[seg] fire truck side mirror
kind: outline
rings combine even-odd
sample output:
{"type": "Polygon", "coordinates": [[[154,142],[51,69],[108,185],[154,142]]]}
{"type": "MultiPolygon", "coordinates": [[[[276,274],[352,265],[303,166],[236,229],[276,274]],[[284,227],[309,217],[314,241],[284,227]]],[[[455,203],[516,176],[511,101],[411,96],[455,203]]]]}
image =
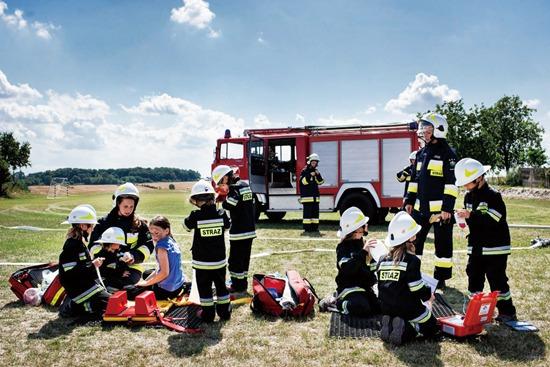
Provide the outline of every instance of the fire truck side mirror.
{"type": "Polygon", "coordinates": [[[413,122],[409,122],[409,130],[416,131],[418,128],[418,122],[416,121],[411,121],[413,122]]]}

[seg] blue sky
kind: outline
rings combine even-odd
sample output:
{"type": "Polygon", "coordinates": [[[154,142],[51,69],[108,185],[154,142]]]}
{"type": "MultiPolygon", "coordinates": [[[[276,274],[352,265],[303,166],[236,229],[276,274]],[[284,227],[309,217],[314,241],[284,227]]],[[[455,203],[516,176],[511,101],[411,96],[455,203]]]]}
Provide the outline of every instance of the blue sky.
{"type": "Polygon", "coordinates": [[[14,131],[20,139],[32,142],[32,171],[71,166],[97,168],[139,166],[172,166],[208,172],[215,140],[227,126],[236,134],[245,128],[317,124],[400,122],[445,100],[463,98],[466,106],[483,103],[489,105],[505,94],[516,94],[537,110],[535,117],[546,129],[545,146],[550,153],[550,3],[543,1],[455,1],[226,1],[182,0],[159,1],[76,1],[0,0],[0,130],[14,131]]]}

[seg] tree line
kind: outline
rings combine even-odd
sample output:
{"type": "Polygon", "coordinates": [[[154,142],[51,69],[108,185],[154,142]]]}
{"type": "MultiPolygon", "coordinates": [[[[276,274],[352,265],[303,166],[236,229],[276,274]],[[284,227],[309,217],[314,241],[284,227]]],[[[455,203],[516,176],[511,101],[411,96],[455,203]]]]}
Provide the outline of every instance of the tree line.
{"type": "Polygon", "coordinates": [[[536,110],[525,105],[519,96],[504,96],[491,106],[475,105],[466,111],[462,100],[447,102],[436,106],[435,111],[446,116],[449,126],[447,137],[450,146],[455,149],[459,158],[469,157],[476,159],[486,165],[491,165],[494,170],[505,170],[508,174],[510,169],[523,166],[540,167],[548,163],[548,158],[542,144],[544,128],[532,118],[536,110]]]}
{"type": "Polygon", "coordinates": [[[200,179],[200,173],[194,170],[163,167],[151,168],[136,167],[132,168],[108,169],[96,169],[64,168],[34,173],[19,178],[23,180],[26,185],[49,185],[53,177],[63,177],[67,178],[70,184],[117,184],[127,182],[137,183],[160,182],[189,181],[194,181],[200,179]]]}

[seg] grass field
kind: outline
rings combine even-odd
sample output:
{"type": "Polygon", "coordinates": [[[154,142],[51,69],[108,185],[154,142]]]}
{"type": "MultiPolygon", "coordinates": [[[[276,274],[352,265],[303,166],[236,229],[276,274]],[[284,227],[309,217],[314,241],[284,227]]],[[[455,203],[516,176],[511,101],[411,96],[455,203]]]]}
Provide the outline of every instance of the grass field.
{"type": "MultiPolygon", "coordinates": [[[[397,348],[386,345],[379,339],[334,339],[328,337],[329,314],[318,313],[304,320],[287,320],[254,316],[246,305],[235,308],[231,321],[207,326],[203,334],[190,336],[155,328],[104,327],[100,324],[76,326],[66,319],[59,319],[55,309],[25,307],[10,291],[7,282],[9,275],[21,266],[0,265],[0,275],[3,285],[0,289],[0,366],[98,365],[149,366],[203,365],[232,366],[243,364],[254,366],[326,366],[334,365],[435,366],[546,366],[550,365],[547,347],[550,341],[550,270],[550,248],[536,250],[522,249],[514,250],[508,261],[508,273],[514,301],[520,318],[530,320],[540,328],[540,333],[522,334],[497,325],[489,326],[483,335],[463,341],[446,338],[439,343],[417,342],[397,348]]],[[[59,224],[76,204],[90,203],[102,214],[111,209],[110,195],[105,193],[88,193],[62,199],[46,200],[44,195],[26,195],[0,201],[0,262],[44,262],[56,260],[63,244],[66,226],[59,224]],[[46,231],[25,231],[6,228],[22,225],[53,229],[46,231]]],[[[258,226],[259,237],[254,241],[253,254],[280,250],[335,249],[338,214],[322,214],[320,227],[324,237],[315,239],[301,237],[300,214],[289,214],[282,223],[271,223],[262,218],[258,226]]],[[[311,281],[321,297],[335,290],[335,252],[304,252],[295,254],[275,255],[252,259],[250,272],[283,272],[287,269],[296,269],[311,281]]],[[[191,211],[186,192],[162,190],[143,193],[137,212],[149,220],[154,214],[164,214],[170,219],[185,261],[190,261],[191,236],[183,232],[180,222],[191,211]]],[[[550,224],[550,200],[507,200],[509,223],[550,224]]],[[[456,309],[462,309],[463,293],[466,289],[466,240],[455,230],[455,271],[446,295],[456,309]]],[[[550,230],[511,229],[513,246],[527,248],[535,236],[550,237],[550,230]]],[[[423,257],[423,270],[431,275],[433,264],[433,245],[430,241],[426,247],[429,254],[423,257]]],[[[369,238],[385,237],[386,226],[371,226],[369,238]]],[[[191,274],[190,266],[186,264],[184,268],[187,277],[191,274]]]]}

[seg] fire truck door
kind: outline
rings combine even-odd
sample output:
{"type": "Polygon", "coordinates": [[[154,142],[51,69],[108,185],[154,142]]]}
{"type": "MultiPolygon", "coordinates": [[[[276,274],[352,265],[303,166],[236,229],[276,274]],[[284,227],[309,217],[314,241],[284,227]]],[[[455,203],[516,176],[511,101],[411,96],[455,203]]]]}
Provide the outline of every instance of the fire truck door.
{"type": "Polygon", "coordinates": [[[250,140],[248,145],[249,149],[248,153],[249,165],[249,183],[253,192],[258,193],[268,194],[266,175],[267,177],[267,153],[265,147],[265,143],[263,139],[251,135],[250,140]]]}

